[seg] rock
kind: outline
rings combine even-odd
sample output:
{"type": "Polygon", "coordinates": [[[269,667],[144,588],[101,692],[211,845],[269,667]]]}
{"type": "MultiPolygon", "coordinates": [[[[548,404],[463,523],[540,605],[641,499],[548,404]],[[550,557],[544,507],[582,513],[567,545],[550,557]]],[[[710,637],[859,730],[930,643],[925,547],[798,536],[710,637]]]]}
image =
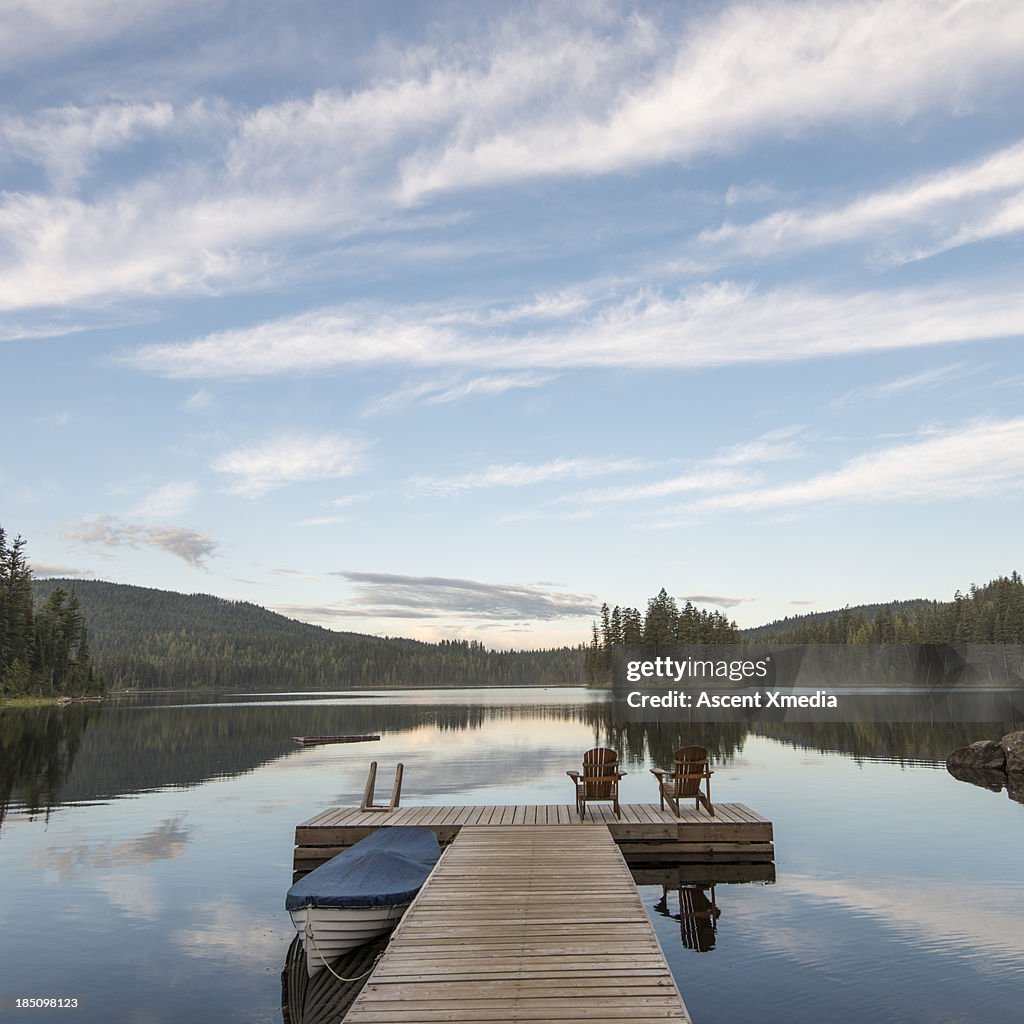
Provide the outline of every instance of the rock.
{"type": "MultiPolygon", "coordinates": [[[[959,781],[966,782],[984,788],[993,792],[1001,792],[1007,782],[1007,776],[1002,771],[960,767],[947,765],[948,772],[959,781]]],[[[1024,785],[1024,775],[1020,779],[1024,785]]]]}
{"type": "Polygon", "coordinates": [[[953,751],[946,759],[947,769],[960,768],[972,768],[1005,771],[1006,759],[1006,753],[1000,744],[992,741],[978,741],[967,747],[953,751]]]}
{"type": "Polygon", "coordinates": [[[1024,804],[1024,772],[1012,772],[1007,777],[1007,791],[1010,799],[1024,804]]]}
{"type": "Polygon", "coordinates": [[[1006,761],[1005,765],[1007,772],[1024,772],[1024,731],[1016,731],[1003,737],[999,743],[1005,754],[1006,761]]]}

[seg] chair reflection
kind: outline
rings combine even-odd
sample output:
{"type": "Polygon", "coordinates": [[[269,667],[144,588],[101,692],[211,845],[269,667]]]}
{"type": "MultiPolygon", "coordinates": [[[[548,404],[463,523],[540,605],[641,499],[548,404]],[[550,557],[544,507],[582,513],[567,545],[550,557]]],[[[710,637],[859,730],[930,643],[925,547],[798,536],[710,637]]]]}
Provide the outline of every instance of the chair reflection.
{"type": "Polygon", "coordinates": [[[679,922],[681,942],[684,947],[699,952],[707,952],[715,947],[718,919],[721,913],[715,902],[715,885],[711,884],[705,894],[705,888],[697,885],[680,885],[675,891],[678,897],[679,913],[670,913],[669,898],[670,888],[662,884],[662,898],[652,907],[656,912],[679,922]]]}

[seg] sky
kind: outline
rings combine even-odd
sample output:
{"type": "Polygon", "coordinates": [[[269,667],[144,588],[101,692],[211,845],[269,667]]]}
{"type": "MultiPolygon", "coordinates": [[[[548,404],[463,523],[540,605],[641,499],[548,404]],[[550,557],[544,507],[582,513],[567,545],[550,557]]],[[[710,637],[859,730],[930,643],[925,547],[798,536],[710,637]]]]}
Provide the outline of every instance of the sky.
{"type": "Polygon", "coordinates": [[[244,599],[332,629],[523,648],[585,642],[600,602],[642,607],[659,589],[750,626],[793,614],[917,596],[938,599],[1020,568],[1024,444],[1024,6],[1017,0],[707,3],[474,3],[1,0],[0,34],[0,526],[24,537],[35,572],[244,599]]]}

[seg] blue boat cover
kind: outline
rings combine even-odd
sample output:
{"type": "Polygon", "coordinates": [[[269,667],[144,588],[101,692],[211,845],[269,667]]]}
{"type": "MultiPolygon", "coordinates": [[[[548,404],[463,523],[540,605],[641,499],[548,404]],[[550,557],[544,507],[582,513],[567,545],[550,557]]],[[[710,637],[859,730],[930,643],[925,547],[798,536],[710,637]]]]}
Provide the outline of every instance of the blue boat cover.
{"type": "Polygon", "coordinates": [[[357,908],[397,905],[410,902],[424,883],[440,856],[440,849],[435,832],[423,828],[397,826],[383,828],[312,871],[289,888],[285,908],[290,911],[310,907],[357,908]]]}

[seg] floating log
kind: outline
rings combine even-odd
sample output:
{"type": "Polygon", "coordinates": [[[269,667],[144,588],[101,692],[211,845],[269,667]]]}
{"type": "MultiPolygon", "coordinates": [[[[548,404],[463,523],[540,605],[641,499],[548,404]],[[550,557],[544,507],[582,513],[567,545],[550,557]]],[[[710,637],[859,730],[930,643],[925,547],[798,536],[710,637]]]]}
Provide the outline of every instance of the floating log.
{"type": "Polygon", "coordinates": [[[293,741],[301,745],[315,745],[337,743],[350,743],[372,741],[378,741],[381,739],[380,735],[328,735],[324,736],[296,736],[292,737],[293,741]]]}

